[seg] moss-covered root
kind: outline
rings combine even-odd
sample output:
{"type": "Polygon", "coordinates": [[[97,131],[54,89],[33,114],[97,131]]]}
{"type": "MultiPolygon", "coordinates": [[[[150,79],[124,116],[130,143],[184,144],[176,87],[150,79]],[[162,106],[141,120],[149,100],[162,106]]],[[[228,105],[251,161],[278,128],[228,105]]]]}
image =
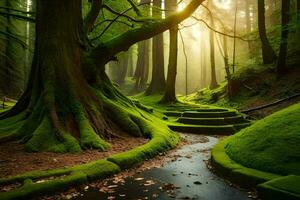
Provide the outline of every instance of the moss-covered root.
{"type": "Polygon", "coordinates": [[[114,174],[120,172],[120,168],[113,163],[109,162],[105,160],[99,160],[87,164],[61,169],[46,171],[34,172],[0,180],[0,185],[12,183],[17,182],[23,182],[22,186],[11,191],[7,192],[0,193],[0,200],[18,200],[22,199],[27,200],[37,196],[60,191],[64,190],[67,188],[80,185],[97,179],[105,178],[114,174]],[[43,182],[36,182],[36,180],[41,179],[46,179],[51,176],[57,176],[57,179],[50,179],[43,182]]]}
{"type": "Polygon", "coordinates": [[[161,152],[163,152],[175,147],[179,140],[179,135],[171,131],[166,127],[160,125],[159,122],[153,121],[151,123],[141,118],[136,118],[136,122],[139,126],[145,136],[146,135],[152,139],[146,144],[138,147],[127,152],[117,154],[112,156],[107,159],[121,167],[121,169],[126,169],[141,163],[141,162],[145,160],[153,157],[161,152]]]}
{"type": "Polygon", "coordinates": [[[52,134],[56,132],[56,131],[53,127],[49,118],[45,116],[40,124],[37,129],[33,132],[32,136],[29,141],[25,144],[25,150],[31,152],[45,151],[56,152],[79,152],[82,150],[81,149],[76,139],[71,135],[67,133],[63,132],[59,132],[59,136],[58,138],[56,134],[52,134]],[[60,138],[60,140],[57,139],[60,138]]]}
{"type": "Polygon", "coordinates": [[[111,146],[105,140],[101,138],[99,134],[96,133],[90,122],[85,115],[84,111],[83,113],[83,109],[78,103],[75,107],[74,105],[75,108],[73,112],[75,113],[75,119],[78,125],[78,127],[80,135],[80,144],[83,149],[90,149],[90,148],[94,149],[105,150],[109,148],[111,146]]]}

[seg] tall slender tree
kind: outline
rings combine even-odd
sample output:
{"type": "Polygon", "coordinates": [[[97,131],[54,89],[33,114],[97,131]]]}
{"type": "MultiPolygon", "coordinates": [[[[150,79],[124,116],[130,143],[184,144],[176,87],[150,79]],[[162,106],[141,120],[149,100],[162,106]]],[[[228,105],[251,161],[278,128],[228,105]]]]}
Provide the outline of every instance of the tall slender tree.
{"type": "MultiPolygon", "coordinates": [[[[162,103],[170,103],[175,102],[177,101],[176,94],[176,90],[175,85],[176,81],[177,69],[178,47],[178,25],[174,25],[173,27],[169,29],[170,40],[169,51],[169,60],[167,76],[166,88],[163,96],[161,100],[162,103]]],[[[166,16],[170,16],[172,13],[176,11],[177,7],[177,0],[168,0],[166,1],[165,2],[166,12],[166,16]]]]}
{"type": "Polygon", "coordinates": [[[288,27],[289,21],[290,3],[290,0],[282,0],[282,6],[281,11],[282,15],[281,32],[281,41],[280,46],[279,55],[277,63],[277,71],[279,76],[280,76],[286,72],[286,59],[288,47],[288,39],[289,31],[288,27]]]}
{"type": "MultiPolygon", "coordinates": [[[[251,5],[249,1],[250,0],[246,0],[245,3],[245,15],[246,25],[246,29],[247,33],[251,33],[252,29],[251,12],[251,5]]],[[[251,41],[248,41],[249,54],[251,58],[254,54],[253,49],[253,45],[251,41]]]]}
{"type": "MultiPolygon", "coordinates": [[[[158,36],[153,37],[152,44],[152,76],[150,84],[146,91],[146,95],[158,94],[162,94],[164,92],[166,85],[164,67],[164,41],[163,34],[156,35],[158,36]]],[[[162,7],[162,1],[160,0],[153,0],[153,6],[160,8],[162,7]]],[[[161,18],[162,13],[161,11],[157,12],[154,11],[156,11],[155,7],[152,11],[153,15],[160,15],[161,18]]]]}
{"type": "MultiPolygon", "coordinates": [[[[149,73],[150,58],[149,53],[150,42],[149,40],[145,40],[138,43],[138,59],[137,61],[135,75],[134,74],[135,81],[134,92],[139,92],[144,90],[147,86],[148,79],[149,73]]],[[[141,4],[145,4],[150,5],[151,0],[141,0],[140,3],[141,4]]],[[[150,13],[150,10],[148,6],[146,9],[147,15],[150,13]]]]}
{"type": "MultiPolygon", "coordinates": [[[[210,34],[209,33],[210,49],[210,56],[211,74],[210,89],[214,89],[218,87],[218,85],[216,75],[215,57],[215,34],[213,30],[211,30],[214,29],[215,31],[215,24],[213,16],[211,12],[209,12],[209,16],[211,27],[212,29],[211,29],[209,30],[210,34]]],[[[208,1],[208,6],[211,10],[212,6],[212,1],[208,1]]]]}
{"type": "Polygon", "coordinates": [[[262,55],[264,64],[270,64],[275,62],[276,60],[276,56],[275,52],[272,47],[267,37],[266,31],[265,20],[265,0],[258,0],[258,28],[262,46],[262,55]]]}

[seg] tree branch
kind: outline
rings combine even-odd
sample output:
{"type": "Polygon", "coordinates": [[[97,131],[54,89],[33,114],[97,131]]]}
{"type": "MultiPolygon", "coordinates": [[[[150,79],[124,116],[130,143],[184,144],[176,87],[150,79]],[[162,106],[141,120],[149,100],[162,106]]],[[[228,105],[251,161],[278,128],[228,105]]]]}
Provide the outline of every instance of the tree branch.
{"type": "MultiPolygon", "coordinates": [[[[105,4],[103,4],[103,8],[107,9],[108,11],[116,15],[124,17],[131,21],[139,23],[142,23],[146,21],[143,20],[139,20],[132,17],[123,13],[120,13],[112,9],[112,8],[105,4]]],[[[132,7],[133,9],[135,8],[133,7],[132,7]]]]}
{"type": "Polygon", "coordinates": [[[130,4],[137,15],[138,16],[140,16],[141,18],[142,15],[138,7],[134,1],[132,0],[128,0],[126,1],[130,4]]]}
{"type": "Polygon", "coordinates": [[[84,21],[84,32],[87,33],[91,32],[91,31],[96,20],[98,16],[101,9],[102,4],[102,0],[91,0],[92,2],[92,6],[85,20],[84,21]]]}
{"type": "Polygon", "coordinates": [[[144,23],[141,27],[132,29],[96,47],[91,54],[91,55],[95,60],[98,64],[105,64],[109,61],[112,60],[117,53],[128,50],[130,46],[140,41],[148,39],[173,27],[181,22],[190,16],[198,7],[201,3],[206,0],[192,0],[186,7],[184,10],[175,13],[165,19],[152,22],[144,23]]]}

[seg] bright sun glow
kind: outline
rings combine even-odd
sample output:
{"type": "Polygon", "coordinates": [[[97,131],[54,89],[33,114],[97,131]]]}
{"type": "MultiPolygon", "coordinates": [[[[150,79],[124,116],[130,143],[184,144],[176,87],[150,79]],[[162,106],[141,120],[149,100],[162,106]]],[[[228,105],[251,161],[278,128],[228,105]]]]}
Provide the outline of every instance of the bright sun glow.
{"type": "Polygon", "coordinates": [[[197,26],[193,26],[191,30],[192,32],[191,31],[193,38],[198,39],[200,38],[201,32],[200,28],[197,26]]]}
{"type": "Polygon", "coordinates": [[[214,3],[217,7],[228,10],[229,9],[231,8],[232,4],[232,0],[214,0],[214,3]]]}
{"type": "Polygon", "coordinates": [[[182,3],[178,4],[177,9],[177,11],[181,11],[185,8],[186,4],[187,3],[181,2],[182,3]]]}

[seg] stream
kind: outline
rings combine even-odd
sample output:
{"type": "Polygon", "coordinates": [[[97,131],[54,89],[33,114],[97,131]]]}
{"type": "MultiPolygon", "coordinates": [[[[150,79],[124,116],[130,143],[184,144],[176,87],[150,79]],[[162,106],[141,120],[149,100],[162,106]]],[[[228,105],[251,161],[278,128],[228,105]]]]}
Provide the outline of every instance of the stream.
{"type": "Polygon", "coordinates": [[[115,199],[133,200],[142,199],[159,199],[163,200],[174,199],[190,199],[213,200],[244,200],[248,199],[247,191],[243,191],[236,188],[226,182],[211,172],[207,167],[206,162],[210,157],[210,149],[218,142],[217,138],[209,136],[205,137],[206,141],[197,141],[198,138],[203,136],[188,134],[181,134],[182,137],[191,142],[191,144],[183,146],[174,152],[176,154],[181,156],[171,162],[167,163],[163,166],[159,168],[152,168],[136,174],[130,177],[125,178],[125,182],[120,184],[110,183],[114,188],[112,193],[107,193],[99,191],[99,189],[91,188],[81,191],[81,196],[73,198],[77,200],[92,200],[115,199]]]}

